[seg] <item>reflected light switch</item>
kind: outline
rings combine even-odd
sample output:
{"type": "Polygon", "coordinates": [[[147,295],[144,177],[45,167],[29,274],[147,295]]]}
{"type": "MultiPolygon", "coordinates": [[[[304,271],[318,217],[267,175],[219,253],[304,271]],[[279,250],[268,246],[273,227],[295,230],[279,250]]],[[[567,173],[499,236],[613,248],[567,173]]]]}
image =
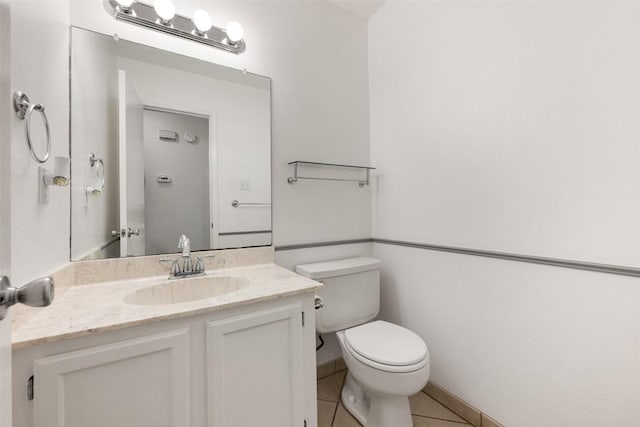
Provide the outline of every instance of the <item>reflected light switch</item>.
{"type": "Polygon", "coordinates": [[[241,180],[240,183],[240,191],[250,191],[251,189],[251,182],[248,180],[241,180]]]}

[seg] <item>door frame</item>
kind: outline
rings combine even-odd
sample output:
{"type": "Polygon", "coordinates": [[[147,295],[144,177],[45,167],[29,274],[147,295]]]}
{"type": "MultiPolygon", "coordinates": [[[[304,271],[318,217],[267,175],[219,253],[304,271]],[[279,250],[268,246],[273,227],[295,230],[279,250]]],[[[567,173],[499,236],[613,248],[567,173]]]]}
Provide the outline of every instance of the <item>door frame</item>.
{"type": "MultiPolygon", "coordinates": [[[[11,54],[10,43],[10,32],[11,28],[9,0],[0,0],[0,101],[0,154],[0,275],[10,276],[11,264],[11,146],[11,124],[16,120],[10,107],[11,92],[10,83],[11,54]]],[[[0,322],[0,427],[12,427],[12,388],[11,334],[12,316],[10,309],[5,319],[0,322]]]]}

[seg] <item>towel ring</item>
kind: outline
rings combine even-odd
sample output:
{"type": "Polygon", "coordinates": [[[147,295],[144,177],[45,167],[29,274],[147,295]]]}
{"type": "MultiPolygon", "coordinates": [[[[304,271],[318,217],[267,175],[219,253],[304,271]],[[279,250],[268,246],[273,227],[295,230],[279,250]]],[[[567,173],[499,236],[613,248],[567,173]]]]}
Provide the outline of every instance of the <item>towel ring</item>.
{"type": "Polygon", "coordinates": [[[33,158],[39,163],[44,163],[49,159],[51,148],[51,141],[49,123],[45,111],[45,107],[41,104],[31,103],[27,95],[17,90],[14,94],[14,109],[18,118],[25,121],[26,135],[28,147],[33,158]],[[43,156],[39,157],[33,147],[31,136],[31,118],[34,110],[41,113],[46,132],[46,150],[43,156]]]}

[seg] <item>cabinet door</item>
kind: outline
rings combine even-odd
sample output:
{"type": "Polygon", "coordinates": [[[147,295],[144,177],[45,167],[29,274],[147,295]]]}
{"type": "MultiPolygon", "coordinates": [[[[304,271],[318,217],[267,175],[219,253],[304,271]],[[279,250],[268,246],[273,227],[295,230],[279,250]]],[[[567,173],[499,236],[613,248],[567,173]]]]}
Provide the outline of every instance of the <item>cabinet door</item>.
{"type": "Polygon", "coordinates": [[[304,388],[302,365],[302,314],[300,305],[294,304],[256,312],[207,323],[207,394],[209,427],[301,427],[304,423],[304,388]]]}
{"type": "Polygon", "coordinates": [[[72,352],[36,360],[34,370],[35,388],[34,427],[184,427],[190,425],[189,370],[189,331],[185,329],[72,352]]]}

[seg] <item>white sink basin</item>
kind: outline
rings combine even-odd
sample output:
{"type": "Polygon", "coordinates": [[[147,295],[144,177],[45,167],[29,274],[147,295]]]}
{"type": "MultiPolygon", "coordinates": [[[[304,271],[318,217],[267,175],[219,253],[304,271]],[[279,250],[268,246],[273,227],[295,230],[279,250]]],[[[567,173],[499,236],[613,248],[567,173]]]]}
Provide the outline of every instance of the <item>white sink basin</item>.
{"type": "Polygon", "coordinates": [[[247,279],[229,276],[217,276],[211,277],[205,276],[195,278],[170,280],[159,284],[136,290],[125,295],[124,300],[125,303],[136,305],[154,305],[175,304],[189,302],[216,297],[234,292],[246,287],[250,284],[247,279]]]}

